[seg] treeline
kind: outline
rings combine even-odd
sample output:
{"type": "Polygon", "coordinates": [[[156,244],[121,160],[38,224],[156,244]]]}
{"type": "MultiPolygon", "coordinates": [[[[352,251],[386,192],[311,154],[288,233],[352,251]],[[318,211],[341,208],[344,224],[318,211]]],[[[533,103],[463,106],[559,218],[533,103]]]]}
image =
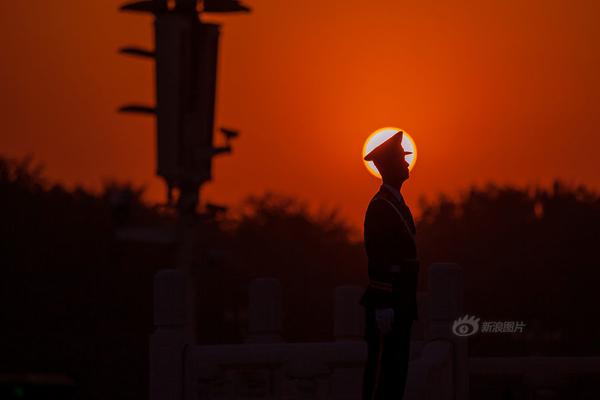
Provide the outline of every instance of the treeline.
{"type": "MultiPolygon", "coordinates": [[[[0,297],[0,372],[64,372],[76,380],[84,398],[147,398],[147,338],[152,330],[152,277],[156,270],[174,265],[175,245],[123,239],[123,230],[169,231],[175,222],[171,211],[143,203],[143,188],[109,182],[99,194],[78,188],[70,190],[49,182],[30,161],[0,160],[0,266],[2,273],[0,297]]],[[[599,299],[600,263],[596,254],[600,236],[600,196],[584,187],[570,187],[557,183],[551,188],[484,187],[471,189],[456,199],[442,197],[436,201],[421,204],[418,235],[422,272],[422,289],[426,289],[426,266],[435,261],[454,261],[464,266],[466,283],[466,311],[485,320],[520,320],[528,324],[524,334],[479,335],[470,340],[472,354],[527,355],[531,354],[598,355],[599,324],[594,315],[599,299]]],[[[332,291],[337,284],[363,284],[366,279],[366,260],[361,242],[351,240],[357,235],[334,210],[313,214],[303,202],[274,194],[251,197],[234,213],[205,214],[198,228],[195,263],[197,273],[199,341],[205,343],[240,342],[244,339],[247,316],[247,282],[256,277],[272,276],[280,279],[284,290],[284,335],[289,341],[330,340],[332,327],[332,291]]]]}
{"type": "Polygon", "coordinates": [[[422,251],[422,260],[425,265],[433,261],[448,260],[459,263],[465,271],[465,304],[467,313],[479,316],[482,320],[523,321],[527,324],[524,334],[477,335],[470,340],[472,352],[479,355],[581,355],[600,354],[600,323],[595,316],[600,299],[600,259],[597,254],[600,243],[600,196],[583,186],[571,187],[557,182],[550,188],[524,188],[489,186],[482,188],[472,188],[455,201],[442,196],[435,203],[423,205],[423,213],[419,221],[419,247],[422,251]]]}

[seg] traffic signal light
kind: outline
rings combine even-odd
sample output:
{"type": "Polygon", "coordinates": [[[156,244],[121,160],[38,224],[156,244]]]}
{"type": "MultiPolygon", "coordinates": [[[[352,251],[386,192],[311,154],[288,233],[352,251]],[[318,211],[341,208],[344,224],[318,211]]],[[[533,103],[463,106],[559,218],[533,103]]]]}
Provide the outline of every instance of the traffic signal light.
{"type": "MultiPolygon", "coordinates": [[[[237,12],[250,10],[235,0],[205,0],[201,3],[194,0],[177,0],[173,8],[167,0],[145,0],[123,5],[120,10],[154,14],[155,50],[149,50],[131,46],[122,48],[121,53],[155,60],[156,106],[132,104],[122,107],[119,111],[157,115],[157,174],[165,179],[169,187],[188,187],[201,184],[211,179],[211,166],[214,155],[231,151],[231,146],[213,147],[216,80],[220,25],[202,22],[198,12],[237,12]]],[[[231,135],[232,130],[225,130],[227,142],[238,134],[231,135]]]]}

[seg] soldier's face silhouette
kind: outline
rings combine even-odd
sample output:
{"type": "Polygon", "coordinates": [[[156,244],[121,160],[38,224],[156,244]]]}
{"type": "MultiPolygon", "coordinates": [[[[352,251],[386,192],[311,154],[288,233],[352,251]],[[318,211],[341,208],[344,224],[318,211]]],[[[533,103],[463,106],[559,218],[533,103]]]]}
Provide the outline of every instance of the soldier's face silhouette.
{"type": "Polygon", "coordinates": [[[398,158],[401,160],[401,165],[400,169],[401,173],[401,177],[405,180],[407,180],[409,178],[410,174],[409,167],[409,163],[406,159],[406,155],[402,156],[398,158]]]}
{"type": "Polygon", "coordinates": [[[395,183],[401,183],[405,181],[409,178],[409,164],[406,160],[405,156],[401,153],[400,153],[378,161],[374,160],[375,165],[381,174],[384,181],[395,183]]]}

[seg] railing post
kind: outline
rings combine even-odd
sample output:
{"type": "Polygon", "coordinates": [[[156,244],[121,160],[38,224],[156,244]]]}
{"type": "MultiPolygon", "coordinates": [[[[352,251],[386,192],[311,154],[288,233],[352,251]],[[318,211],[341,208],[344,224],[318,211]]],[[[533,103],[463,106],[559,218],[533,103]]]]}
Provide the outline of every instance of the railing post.
{"type": "Polygon", "coordinates": [[[186,317],[186,285],[184,273],[179,270],[170,269],[158,271],[154,279],[154,332],[150,338],[150,349],[149,353],[150,363],[150,400],[178,400],[183,399],[184,372],[184,353],[186,341],[185,329],[186,317]]]}
{"type": "Polygon", "coordinates": [[[251,281],[249,289],[249,317],[248,336],[245,342],[252,343],[270,343],[282,341],[282,292],[280,283],[277,279],[271,278],[261,278],[251,281]]]}
{"type": "Polygon", "coordinates": [[[359,301],[363,291],[359,286],[340,286],[335,288],[334,301],[334,337],[336,341],[343,340],[362,340],[364,325],[364,313],[359,301]]]}
{"type": "Polygon", "coordinates": [[[452,325],[455,320],[463,315],[463,303],[464,285],[462,268],[458,264],[448,263],[433,263],[429,269],[430,322],[430,339],[444,339],[453,343],[454,351],[454,361],[453,365],[455,380],[454,379],[456,400],[468,400],[468,389],[469,372],[468,363],[468,345],[466,337],[458,337],[452,333],[452,325]]]}

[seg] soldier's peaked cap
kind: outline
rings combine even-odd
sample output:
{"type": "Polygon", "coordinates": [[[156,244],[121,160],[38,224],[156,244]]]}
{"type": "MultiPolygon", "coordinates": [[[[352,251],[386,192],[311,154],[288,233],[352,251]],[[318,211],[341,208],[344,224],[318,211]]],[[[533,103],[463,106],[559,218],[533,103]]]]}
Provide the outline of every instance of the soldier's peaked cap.
{"type": "Polygon", "coordinates": [[[413,153],[411,152],[405,151],[401,144],[403,136],[403,131],[400,130],[376,147],[363,157],[365,161],[371,161],[391,156],[405,156],[413,153]]]}

